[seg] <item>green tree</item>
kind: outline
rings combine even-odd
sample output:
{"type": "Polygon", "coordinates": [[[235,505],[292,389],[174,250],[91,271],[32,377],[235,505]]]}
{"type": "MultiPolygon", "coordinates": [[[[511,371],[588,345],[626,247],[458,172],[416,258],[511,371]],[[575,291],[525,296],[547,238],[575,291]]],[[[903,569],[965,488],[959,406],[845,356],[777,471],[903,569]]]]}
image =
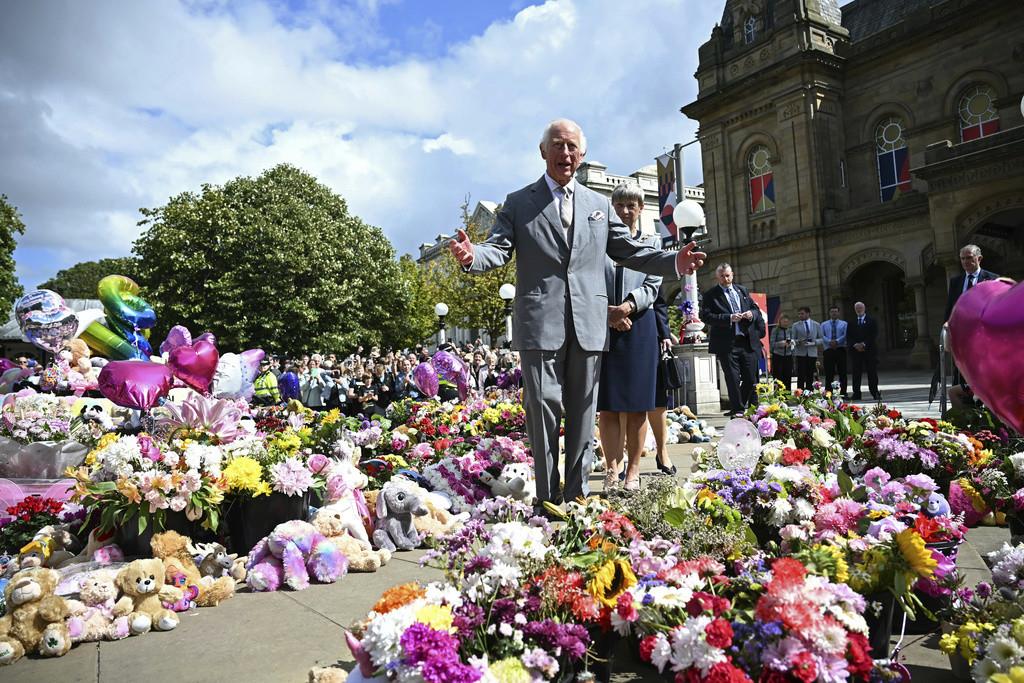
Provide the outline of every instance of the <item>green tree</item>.
{"type": "Polygon", "coordinates": [[[342,352],[358,345],[380,344],[385,330],[402,312],[404,303],[394,294],[401,285],[400,270],[391,245],[380,229],[369,225],[349,213],[346,202],[309,174],[283,163],[254,178],[238,177],[222,186],[204,185],[199,194],[187,192],[174,197],[163,207],[142,210],[145,231],[133,246],[146,287],[143,295],[156,307],[162,326],[153,335],[158,339],[172,324],[184,324],[196,331],[208,329],[217,335],[223,349],[242,349],[259,346],[272,351],[290,353],[315,350],[342,352]]]}
{"type": "Polygon", "coordinates": [[[0,300],[6,308],[10,308],[16,298],[20,297],[24,292],[23,287],[18,283],[15,273],[15,264],[13,253],[16,247],[16,235],[24,233],[25,227],[16,208],[10,204],[6,196],[0,193],[0,300]]]}
{"type": "Polygon", "coordinates": [[[139,261],[133,257],[119,257],[82,262],[60,271],[52,278],[38,286],[42,289],[49,289],[57,292],[66,298],[79,299],[94,299],[98,297],[97,288],[99,280],[109,275],[122,275],[139,281],[139,261]]]}
{"type": "Polygon", "coordinates": [[[439,300],[437,293],[441,287],[440,283],[434,272],[436,268],[432,265],[421,266],[410,255],[404,255],[399,259],[400,283],[395,295],[403,304],[401,314],[389,320],[382,331],[384,345],[394,348],[410,348],[429,339],[436,329],[436,319],[433,313],[434,304],[439,300]]]}
{"type": "MultiPolygon", "coordinates": [[[[498,294],[501,285],[507,283],[516,284],[515,256],[505,265],[482,274],[465,274],[452,257],[446,255],[437,275],[438,287],[450,308],[450,323],[454,326],[479,329],[487,333],[491,345],[495,344],[504,331],[505,320],[504,305],[498,294]]],[[[461,208],[463,226],[472,241],[478,244],[486,239],[489,232],[473,221],[468,209],[469,203],[468,197],[461,208]]]]}

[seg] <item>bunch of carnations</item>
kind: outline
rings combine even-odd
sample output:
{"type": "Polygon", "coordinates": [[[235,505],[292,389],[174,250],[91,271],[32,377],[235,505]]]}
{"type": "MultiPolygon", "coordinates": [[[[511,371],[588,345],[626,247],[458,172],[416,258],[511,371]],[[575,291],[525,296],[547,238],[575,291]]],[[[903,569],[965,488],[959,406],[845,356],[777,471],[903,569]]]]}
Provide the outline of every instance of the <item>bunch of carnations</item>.
{"type": "Polygon", "coordinates": [[[222,470],[224,454],[220,446],[183,439],[163,443],[146,434],[123,436],[111,433],[100,439],[81,467],[68,469],[66,475],[76,480],[71,500],[84,506],[89,519],[98,519],[100,528],[104,531],[124,525],[134,518],[141,534],[152,523],[157,530],[163,530],[167,511],[184,512],[191,521],[202,520],[202,527],[216,530],[226,485],[222,470]]]}
{"type": "Polygon", "coordinates": [[[753,608],[749,610],[734,609],[732,615],[733,643],[728,650],[734,665],[743,670],[754,680],[776,682],[797,680],[809,683],[813,681],[868,680],[874,667],[867,638],[868,628],[863,616],[866,600],[844,583],[834,583],[823,577],[809,572],[801,562],[791,557],[783,557],[772,561],[769,575],[747,585],[746,599],[753,599],[753,608]]]}

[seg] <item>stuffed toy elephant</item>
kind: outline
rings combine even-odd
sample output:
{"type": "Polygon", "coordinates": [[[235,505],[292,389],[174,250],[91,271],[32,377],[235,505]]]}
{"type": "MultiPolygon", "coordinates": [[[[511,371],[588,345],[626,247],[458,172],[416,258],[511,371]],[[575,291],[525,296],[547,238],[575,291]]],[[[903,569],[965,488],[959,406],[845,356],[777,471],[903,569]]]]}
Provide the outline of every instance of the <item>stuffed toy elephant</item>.
{"type": "Polygon", "coordinates": [[[413,523],[413,516],[421,516],[429,513],[418,495],[406,487],[396,482],[388,482],[381,490],[377,498],[375,530],[373,534],[373,542],[377,548],[390,551],[415,549],[420,543],[420,536],[413,523]]]}

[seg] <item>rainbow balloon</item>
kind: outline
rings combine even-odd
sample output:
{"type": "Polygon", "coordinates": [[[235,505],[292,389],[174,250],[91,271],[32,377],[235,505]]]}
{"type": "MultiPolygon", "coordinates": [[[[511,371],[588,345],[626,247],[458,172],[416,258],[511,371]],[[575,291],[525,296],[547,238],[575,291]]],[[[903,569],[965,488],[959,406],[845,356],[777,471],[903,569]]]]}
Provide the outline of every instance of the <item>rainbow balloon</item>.
{"type": "Polygon", "coordinates": [[[148,360],[153,351],[148,339],[151,329],[156,324],[156,314],[152,307],[138,295],[140,287],[132,279],[119,275],[111,275],[103,278],[98,285],[98,294],[103,305],[106,319],[106,326],[94,321],[80,336],[94,351],[111,359],[137,359],[148,360]]]}

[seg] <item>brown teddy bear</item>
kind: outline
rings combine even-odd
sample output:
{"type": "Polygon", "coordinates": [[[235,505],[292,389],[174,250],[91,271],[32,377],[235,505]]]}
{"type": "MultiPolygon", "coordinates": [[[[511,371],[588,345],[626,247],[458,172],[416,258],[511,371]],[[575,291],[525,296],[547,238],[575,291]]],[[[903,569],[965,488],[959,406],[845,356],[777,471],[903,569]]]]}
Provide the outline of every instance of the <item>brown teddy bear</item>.
{"type": "Polygon", "coordinates": [[[348,558],[348,571],[353,572],[374,572],[387,563],[391,558],[391,553],[387,549],[375,550],[369,542],[360,540],[354,537],[348,532],[344,522],[344,512],[330,505],[319,509],[311,522],[315,528],[336,546],[348,558]]]}
{"type": "Polygon", "coordinates": [[[131,635],[138,635],[154,629],[160,631],[172,630],[179,624],[179,618],[175,613],[164,607],[163,603],[173,603],[182,599],[183,595],[181,589],[165,584],[165,569],[162,560],[156,558],[135,560],[119,571],[115,581],[122,595],[114,607],[114,617],[127,616],[131,635]]]}
{"type": "Polygon", "coordinates": [[[34,567],[20,571],[12,577],[5,590],[5,598],[8,611],[7,615],[0,619],[0,665],[12,664],[26,654],[36,653],[45,657],[55,657],[64,655],[69,651],[72,642],[65,620],[68,615],[68,605],[64,599],[54,594],[61,577],[57,571],[40,567],[34,567]]]}
{"type": "Polygon", "coordinates": [[[82,575],[79,581],[79,599],[67,599],[70,615],[67,624],[73,643],[123,639],[129,635],[128,618],[123,616],[115,618],[113,613],[118,591],[115,582],[115,572],[108,570],[99,570],[82,575]]]}
{"type": "MultiPolygon", "coordinates": [[[[196,586],[198,593],[195,599],[196,607],[212,607],[233,596],[235,591],[235,580],[228,576],[217,578],[202,576],[194,560],[193,546],[190,539],[172,530],[156,534],[151,538],[151,548],[154,558],[163,559],[175,558],[178,562],[172,567],[164,567],[175,574],[184,573],[186,586],[196,586]]],[[[168,583],[173,583],[168,577],[168,583]]]]}

